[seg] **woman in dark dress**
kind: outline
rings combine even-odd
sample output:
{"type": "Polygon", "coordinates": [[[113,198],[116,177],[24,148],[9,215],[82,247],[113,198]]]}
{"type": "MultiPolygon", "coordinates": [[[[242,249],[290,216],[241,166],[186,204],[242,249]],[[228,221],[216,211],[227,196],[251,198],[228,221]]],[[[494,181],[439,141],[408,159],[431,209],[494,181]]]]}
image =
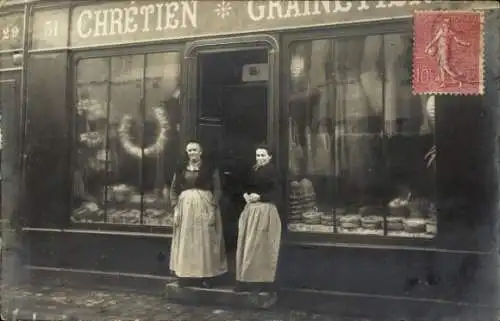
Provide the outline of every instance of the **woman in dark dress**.
{"type": "Polygon", "coordinates": [[[170,268],[179,278],[179,285],[199,285],[205,287],[211,287],[211,278],[227,272],[227,263],[225,249],[222,234],[221,216],[218,204],[220,196],[220,177],[217,169],[202,158],[202,149],[198,142],[191,141],[186,145],[187,160],[181,164],[174,175],[170,197],[174,210],[174,230],[171,248],[170,268]]]}
{"type": "Polygon", "coordinates": [[[274,283],[281,238],[281,223],[278,211],[278,206],[281,195],[277,172],[271,161],[272,156],[269,148],[260,145],[256,150],[256,162],[249,177],[247,191],[243,196],[247,203],[240,217],[236,259],[236,278],[237,284],[236,291],[255,289],[259,291],[269,291],[274,283]]]}

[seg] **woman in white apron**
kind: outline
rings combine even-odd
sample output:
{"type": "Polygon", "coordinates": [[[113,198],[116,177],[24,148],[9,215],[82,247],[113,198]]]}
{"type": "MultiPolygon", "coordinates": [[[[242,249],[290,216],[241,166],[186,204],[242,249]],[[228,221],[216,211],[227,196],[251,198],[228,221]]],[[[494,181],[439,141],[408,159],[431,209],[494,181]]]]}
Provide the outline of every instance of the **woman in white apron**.
{"type": "Polygon", "coordinates": [[[205,287],[212,287],[212,278],[227,272],[227,262],[222,233],[222,225],[220,212],[218,204],[220,195],[220,179],[218,171],[215,167],[202,159],[202,149],[199,143],[192,141],[186,145],[187,160],[181,164],[175,173],[171,189],[171,202],[174,208],[174,230],[171,248],[170,261],[170,269],[179,279],[179,286],[193,285],[205,287]]]}
{"type": "Polygon", "coordinates": [[[262,292],[270,292],[274,284],[281,238],[281,222],[278,211],[278,206],[281,195],[277,172],[271,161],[272,156],[269,148],[263,146],[256,149],[256,163],[253,168],[247,186],[247,190],[243,196],[247,203],[240,216],[236,258],[236,291],[255,290],[262,292]]]}

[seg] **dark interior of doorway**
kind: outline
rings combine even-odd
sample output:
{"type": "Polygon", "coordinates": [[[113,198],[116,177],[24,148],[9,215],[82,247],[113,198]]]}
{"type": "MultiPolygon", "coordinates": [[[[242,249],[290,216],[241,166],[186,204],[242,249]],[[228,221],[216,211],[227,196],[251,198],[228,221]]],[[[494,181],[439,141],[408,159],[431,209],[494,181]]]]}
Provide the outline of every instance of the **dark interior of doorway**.
{"type": "Polygon", "coordinates": [[[199,136],[205,148],[209,148],[210,152],[220,170],[223,196],[220,203],[226,247],[230,261],[236,249],[238,221],[241,212],[245,204],[242,197],[246,178],[254,162],[255,156],[254,148],[257,144],[266,142],[267,133],[268,95],[268,81],[266,77],[245,77],[245,67],[248,75],[248,65],[266,67],[268,62],[268,49],[250,49],[199,54],[198,101],[198,122],[199,136]]]}

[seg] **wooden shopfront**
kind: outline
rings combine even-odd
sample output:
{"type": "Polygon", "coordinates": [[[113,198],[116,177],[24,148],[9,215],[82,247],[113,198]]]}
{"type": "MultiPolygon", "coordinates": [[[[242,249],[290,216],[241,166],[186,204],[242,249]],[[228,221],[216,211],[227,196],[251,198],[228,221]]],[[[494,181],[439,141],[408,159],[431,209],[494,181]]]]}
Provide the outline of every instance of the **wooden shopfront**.
{"type": "MultiPolygon", "coordinates": [[[[224,193],[221,205],[229,257],[234,249],[237,217],[240,210],[238,170],[254,157],[251,145],[264,141],[271,145],[282,177],[285,205],[280,211],[286,232],[278,275],[282,299],[324,297],[348,311],[363,303],[374,313],[396,306],[394,313],[426,315],[429,305],[447,314],[475,310],[490,311],[497,289],[495,276],[496,220],[495,126],[498,97],[494,80],[497,71],[494,57],[499,44],[494,18],[498,13],[494,2],[374,1],[148,1],[32,1],[19,7],[27,34],[20,48],[2,50],[8,58],[15,52],[23,56],[18,72],[21,89],[15,95],[19,100],[18,156],[19,196],[12,194],[26,252],[25,263],[32,275],[62,273],[84,277],[94,276],[141,284],[159,292],[169,278],[168,263],[172,217],[167,194],[185,140],[194,136],[201,140],[207,153],[219,163],[224,193]],[[412,96],[412,10],[465,9],[485,9],[485,96],[412,96]],[[438,153],[434,162],[425,157],[434,145],[438,153]]],[[[7,105],[2,90],[2,109],[7,105]]]]}

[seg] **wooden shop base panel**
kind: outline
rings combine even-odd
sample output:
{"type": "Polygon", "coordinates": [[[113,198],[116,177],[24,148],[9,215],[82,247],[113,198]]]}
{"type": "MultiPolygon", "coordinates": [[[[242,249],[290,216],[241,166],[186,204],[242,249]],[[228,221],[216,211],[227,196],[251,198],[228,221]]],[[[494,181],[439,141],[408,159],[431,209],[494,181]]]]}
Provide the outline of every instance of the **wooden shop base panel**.
{"type": "Polygon", "coordinates": [[[165,284],[165,296],[167,300],[176,301],[184,303],[197,305],[201,304],[206,305],[224,305],[235,306],[243,308],[255,308],[266,309],[272,307],[277,301],[277,293],[263,293],[241,292],[235,292],[232,288],[227,286],[223,287],[206,288],[194,287],[180,287],[177,281],[165,284]]]}

